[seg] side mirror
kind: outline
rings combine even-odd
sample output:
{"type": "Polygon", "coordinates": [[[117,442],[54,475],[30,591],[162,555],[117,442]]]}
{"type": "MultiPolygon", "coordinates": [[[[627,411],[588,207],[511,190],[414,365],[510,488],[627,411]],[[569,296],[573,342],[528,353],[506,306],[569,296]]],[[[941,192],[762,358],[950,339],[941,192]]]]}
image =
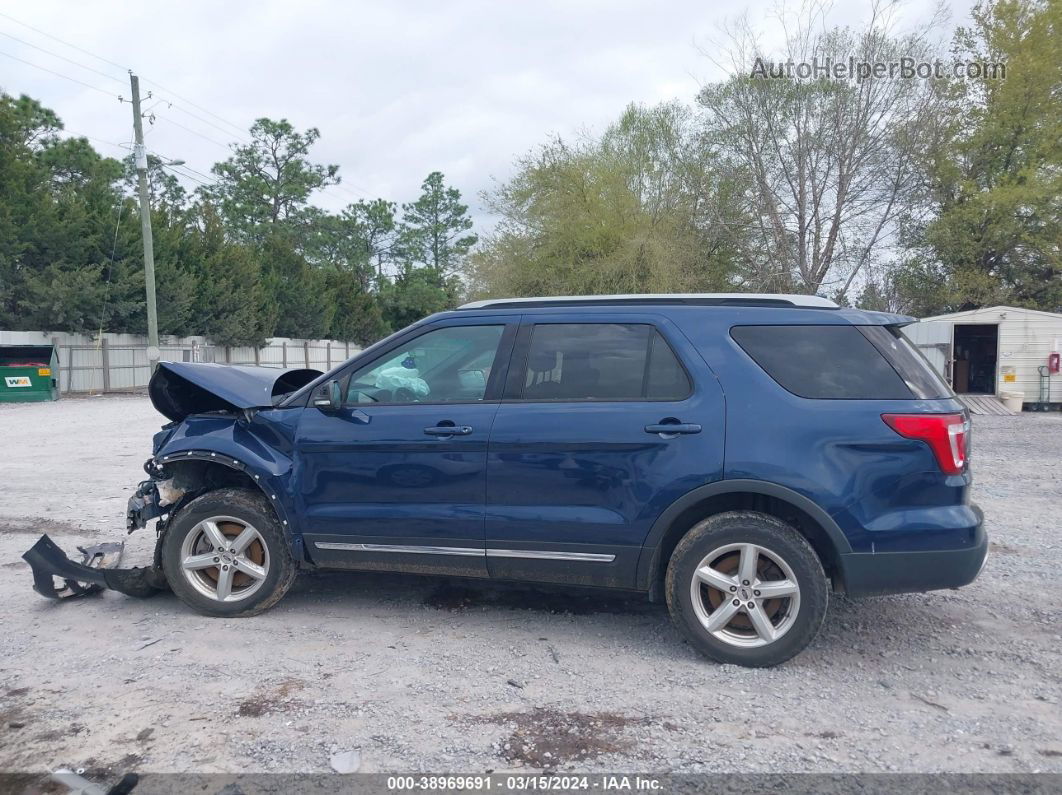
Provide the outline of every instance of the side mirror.
{"type": "Polygon", "coordinates": [[[338,380],[333,379],[321,385],[315,389],[312,399],[312,405],[317,408],[323,411],[338,411],[342,405],[342,401],[341,388],[338,380]]]}

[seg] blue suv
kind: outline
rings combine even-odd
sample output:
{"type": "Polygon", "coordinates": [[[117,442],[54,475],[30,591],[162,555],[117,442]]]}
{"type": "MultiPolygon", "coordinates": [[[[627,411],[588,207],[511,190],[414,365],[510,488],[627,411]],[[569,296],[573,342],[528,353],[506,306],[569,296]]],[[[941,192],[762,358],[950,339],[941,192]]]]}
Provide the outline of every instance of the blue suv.
{"type": "Polygon", "coordinates": [[[194,610],[214,616],[252,616],[283,597],[299,568],[393,571],[642,591],[667,604],[676,625],[691,644],[714,661],[766,667],[787,660],[810,643],[823,621],[830,591],[859,596],[959,587],[977,577],[988,551],[980,510],[970,502],[969,419],[949,388],[899,331],[913,318],[849,309],[809,296],[723,294],[486,300],[424,319],[378,343],[328,373],[174,363],[162,364],[149,385],[154,406],[171,420],[156,437],[145,480],[130,503],[130,530],[159,517],[154,567],[94,572],[67,561],[45,538],[28,554],[43,593],[52,573],[140,594],[166,585],[194,610]]]}

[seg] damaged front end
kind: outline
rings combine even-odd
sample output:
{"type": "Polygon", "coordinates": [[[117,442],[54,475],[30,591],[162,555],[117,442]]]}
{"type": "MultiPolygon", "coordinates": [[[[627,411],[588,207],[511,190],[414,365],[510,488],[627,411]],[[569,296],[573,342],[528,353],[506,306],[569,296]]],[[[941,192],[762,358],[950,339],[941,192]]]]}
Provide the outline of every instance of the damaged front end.
{"type": "Polygon", "coordinates": [[[32,568],[34,580],[34,589],[43,596],[56,599],[88,595],[107,588],[132,596],[147,597],[167,587],[161,570],[154,567],[112,568],[120,561],[124,543],[119,542],[79,548],[83,555],[81,564],[71,560],[47,535],[43,535],[22,557],[32,568]],[[56,577],[63,582],[57,587],[56,577]]]}
{"type": "MultiPolygon", "coordinates": [[[[320,371],[235,367],[207,364],[161,363],[149,385],[149,394],[155,408],[172,421],[153,439],[153,456],[143,464],[148,479],[141,482],[127,503],[126,528],[129,534],[157,519],[155,548],[151,567],[118,568],[124,549],[124,541],[80,548],[82,562],[73,561],[45,534],[22,556],[33,571],[34,589],[44,597],[59,599],[88,595],[106,588],[137,597],[145,597],[168,588],[161,561],[162,542],[169,522],[185,503],[209,488],[232,485],[194,468],[196,460],[216,458],[214,453],[201,451],[181,451],[183,466],[162,464],[164,448],[189,417],[201,417],[200,422],[223,419],[224,426],[248,420],[258,409],[270,407],[277,398],[319,377],[320,371]]],[[[239,460],[229,459],[233,468],[240,468],[239,460]]]]}
{"type": "MultiPolygon", "coordinates": [[[[164,523],[160,522],[153,564],[149,567],[117,568],[124,551],[124,542],[113,542],[78,548],[82,555],[81,562],[72,561],[46,533],[22,557],[32,568],[35,591],[48,598],[59,599],[90,595],[106,588],[137,597],[147,597],[168,587],[161,568],[160,549],[164,523]]],[[[146,526],[148,521],[167,515],[184,494],[172,488],[172,481],[156,479],[165,474],[150,458],[145,464],[145,470],[151,478],[140,483],[127,505],[126,529],[129,533],[146,526]]]]}

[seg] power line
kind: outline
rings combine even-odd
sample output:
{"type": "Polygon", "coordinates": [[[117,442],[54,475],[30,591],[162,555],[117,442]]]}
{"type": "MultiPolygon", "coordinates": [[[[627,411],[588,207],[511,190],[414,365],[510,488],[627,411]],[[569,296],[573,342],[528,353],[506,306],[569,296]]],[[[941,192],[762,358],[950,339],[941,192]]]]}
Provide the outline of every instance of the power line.
{"type": "Polygon", "coordinates": [[[103,144],[128,151],[129,147],[125,145],[92,136],[64,127],[62,131],[69,134],[75,138],[83,138],[103,144]]]}
{"type": "Polygon", "coordinates": [[[353,183],[348,183],[362,192],[360,193],[351,190],[341,183],[327,186],[327,188],[335,188],[351,197],[361,200],[369,200],[368,191],[361,186],[353,183]]]}
{"type": "Polygon", "coordinates": [[[71,64],[78,67],[123,84],[125,82],[109,74],[44,48],[0,30],[0,35],[4,36],[24,45],[40,51],[71,64]]]}
{"type": "Polygon", "coordinates": [[[212,182],[206,182],[191,175],[178,170],[178,167],[165,163],[159,164],[164,168],[169,170],[179,176],[184,177],[205,187],[209,187],[216,183],[212,182]]]}
{"type": "MultiPolygon", "coordinates": [[[[232,132],[184,108],[172,101],[164,97],[160,96],[158,98],[160,103],[166,104],[169,109],[176,110],[214,128],[227,135],[232,136],[232,132]]],[[[236,137],[243,142],[247,144],[248,140],[240,135],[234,137],[236,137]]],[[[152,82],[145,79],[144,82],[152,82]]]]}
{"type": "MultiPolygon", "coordinates": [[[[55,36],[1,11],[0,16],[61,44],[125,72],[131,71],[129,67],[118,63],[55,36]]],[[[233,123],[204,107],[180,95],[156,81],[146,78],[142,78],[143,82],[156,86],[186,104],[228,125],[241,133],[245,133],[245,128],[233,123]]],[[[2,33],[6,36],[34,48],[123,84],[124,80],[94,69],[78,62],[8,34],[2,33]]],[[[177,109],[212,126],[213,123],[199,117],[189,111],[178,107],[177,109]]],[[[230,135],[231,131],[218,128],[230,135]]]]}
{"type": "Polygon", "coordinates": [[[44,31],[30,25],[6,13],[0,12],[0,17],[4,17],[37,33],[98,60],[122,70],[123,72],[128,71],[128,67],[109,60],[87,50],[58,38],[44,31]]]}
{"type": "MultiPolygon", "coordinates": [[[[214,177],[193,168],[185,163],[180,166],[185,170],[191,172],[200,176],[207,180],[213,181],[214,177]]],[[[150,152],[163,161],[172,161],[169,163],[164,163],[164,165],[171,165],[179,158],[173,158],[165,155],[155,150],[150,150],[150,152]]]]}
{"type": "Polygon", "coordinates": [[[53,75],[78,84],[84,87],[104,94],[110,97],[118,98],[118,95],[106,90],[84,82],[76,78],[47,68],[23,59],[6,52],[0,51],[0,55],[7,57],[53,75]]]}
{"type": "MultiPolygon", "coordinates": [[[[57,37],[1,11],[0,16],[61,44],[123,71],[132,71],[125,66],[57,37]]],[[[244,135],[244,128],[175,92],[158,82],[147,78],[141,78],[144,82],[156,86],[186,104],[199,110],[238,131],[237,139],[245,143],[250,143],[244,135]]],[[[111,75],[7,33],[0,31],[0,34],[20,43],[119,83],[125,82],[111,75]]],[[[53,75],[109,96],[117,96],[110,92],[70,76],[36,64],[0,50],[2,55],[53,75]]],[[[173,109],[228,135],[234,134],[230,131],[164,97],[157,98],[173,109]]],[[[157,118],[229,151],[229,145],[165,116],[157,115],[157,118]]],[[[368,192],[356,193],[337,183],[320,189],[325,192],[333,188],[355,199],[368,199],[368,192]]],[[[80,136],[118,148],[127,148],[112,142],[85,136],[80,136]]],[[[176,172],[201,184],[208,184],[188,174],[176,172]]],[[[187,167],[188,171],[209,179],[206,174],[187,167]]]]}
{"type": "Polygon", "coordinates": [[[230,145],[221,142],[202,133],[177,122],[172,119],[165,116],[156,116],[159,120],[164,121],[175,126],[200,137],[222,148],[228,150],[230,145]]]}
{"type": "MultiPolygon", "coordinates": [[[[207,109],[185,98],[168,88],[155,81],[144,77],[144,82],[156,86],[162,90],[183,102],[205,113],[239,131],[241,134],[245,132],[245,128],[229,121],[207,109]]],[[[231,135],[231,132],[225,131],[231,135]]]]}

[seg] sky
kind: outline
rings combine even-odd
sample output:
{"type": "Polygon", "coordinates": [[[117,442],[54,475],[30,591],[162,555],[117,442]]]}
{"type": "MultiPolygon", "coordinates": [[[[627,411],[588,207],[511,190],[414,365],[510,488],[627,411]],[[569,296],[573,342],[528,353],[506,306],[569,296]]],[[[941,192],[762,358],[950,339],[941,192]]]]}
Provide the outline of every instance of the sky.
{"type": "MultiPolygon", "coordinates": [[[[167,158],[184,160],[187,186],[210,180],[210,169],[258,117],[286,118],[299,128],[318,127],[322,137],[311,153],[318,162],[339,164],[342,184],[317,196],[315,202],[333,211],[359,198],[382,197],[399,202],[415,200],[425,175],[437,169],[461,191],[481,229],[493,222],[482,206],[481,193],[512,175],[517,158],[555,135],[566,137],[603,130],[631,102],[693,101],[700,85],[726,77],[726,72],[709,56],[724,38],[720,27],[746,10],[768,47],[782,35],[770,12],[777,5],[694,2],[637,2],[590,0],[579,2],[347,2],[316,0],[121,2],[117,0],[0,0],[0,91],[33,96],[58,113],[71,134],[89,136],[100,153],[121,158],[133,132],[129,97],[127,67],[139,73],[154,122],[146,127],[148,150],[167,158]]],[[[911,0],[900,6],[901,30],[919,26],[933,14],[934,0],[911,0]]],[[[856,25],[868,15],[869,3],[838,4],[829,16],[830,23],[856,25]]],[[[947,29],[965,21],[971,2],[954,0],[947,29]]]]}

